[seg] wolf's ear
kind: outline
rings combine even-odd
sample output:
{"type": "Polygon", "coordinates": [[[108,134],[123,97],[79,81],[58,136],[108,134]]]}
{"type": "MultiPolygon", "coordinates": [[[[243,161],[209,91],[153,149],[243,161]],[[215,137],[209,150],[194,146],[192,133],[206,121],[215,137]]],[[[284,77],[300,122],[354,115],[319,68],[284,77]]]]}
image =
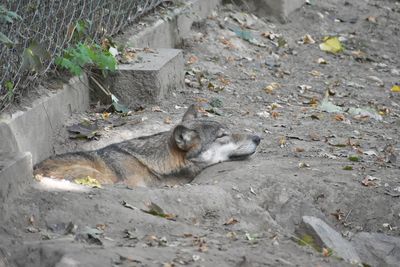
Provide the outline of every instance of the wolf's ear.
{"type": "Polygon", "coordinates": [[[189,106],[189,107],[185,113],[182,119],[182,121],[186,121],[195,119],[201,117],[202,117],[205,112],[204,108],[200,105],[202,104],[193,104],[189,106]]]}
{"type": "Polygon", "coordinates": [[[173,133],[173,137],[175,142],[179,149],[186,151],[190,150],[191,148],[195,146],[198,141],[199,136],[198,136],[197,132],[186,127],[182,125],[177,125],[174,129],[173,133]]]}

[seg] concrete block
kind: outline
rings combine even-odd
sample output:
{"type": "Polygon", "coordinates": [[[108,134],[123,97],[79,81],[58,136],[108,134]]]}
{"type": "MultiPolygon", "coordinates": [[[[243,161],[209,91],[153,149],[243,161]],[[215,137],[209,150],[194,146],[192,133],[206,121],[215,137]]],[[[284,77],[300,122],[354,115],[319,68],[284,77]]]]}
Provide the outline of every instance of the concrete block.
{"type": "Polygon", "coordinates": [[[168,19],[161,19],[153,20],[152,16],[143,18],[141,22],[148,24],[143,28],[136,26],[126,30],[125,34],[115,38],[117,42],[124,43],[128,46],[141,48],[145,47],[158,48],[175,48],[180,46],[184,38],[188,37],[192,23],[206,18],[221,2],[221,0],[190,0],[184,2],[185,5],[176,9],[172,15],[170,15],[168,19]]]}
{"type": "Polygon", "coordinates": [[[197,22],[207,18],[207,17],[211,15],[212,11],[216,9],[222,2],[218,0],[193,0],[191,1],[186,1],[186,5],[181,11],[177,13],[176,20],[176,26],[178,31],[178,35],[182,40],[190,35],[192,26],[194,22],[197,22]]]}
{"type": "Polygon", "coordinates": [[[129,64],[122,64],[118,66],[118,71],[103,81],[109,91],[111,91],[122,103],[131,108],[135,108],[144,104],[152,104],[157,103],[168,96],[173,91],[184,88],[184,60],[181,50],[173,49],[157,49],[152,52],[141,51],[137,55],[138,60],[129,64]]]}
{"type": "Polygon", "coordinates": [[[269,16],[273,16],[277,18],[283,22],[287,21],[290,14],[291,13],[302,6],[306,2],[303,0],[251,0],[247,1],[241,0],[238,2],[246,8],[251,10],[248,11],[254,12],[257,16],[262,17],[269,16]]]}
{"type": "MultiPolygon", "coordinates": [[[[33,180],[32,165],[32,158],[30,152],[20,153],[13,158],[5,159],[0,159],[0,204],[4,206],[13,198],[19,195],[27,186],[31,184],[33,180]]],[[[4,214],[1,215],[4,216],[4,214]]]]}
{"type": "Polygon", "coordinates": [[[17,142],[8,124],[3,122],[0,122],[0,137],[2,137],[2,139],[0,139],[0,160],[3,160],[12,158],[17,154],[19,153],[19,147],[17,142]]]}
{"type": "Polygon", "coordinates": [[[54,137],[69,116],[74,112],[81,112],[86,110],[89,106],[89,92],[87,78],[84,76],[79,78],[77,77],[71,79],[70,83],[63,86],[63,88],[47,96],[34,101],[31,106],[24,111],[19,111],[11,115],[3,114],[0,118],[0,122],[7,124],[10,130],[6,130],[6,127],[1,127],[7,131],[6,140],[16,140],[16,146],[6,145],[0,145],[11,151],[4,151],[1,153],[8,153],[18,147],[19,151],[24,152],[30,152],[32,155],[32,160],[33,164],[38,163],[53,154],[54,137]]]}
{"type": "Polygon", "coordinates": [[[296,233],[299,237],[303,239],[307,235],[312,237],[313,244],[312,244],[314,248],[321,250],[324,248],[328,248],[332,250],[333,255],[341,258],[350,263],[355,264],[360,264],[361,260],[353,246],[346,240],[337,232],[322,220],[318,218],[310,216],[303,216],[301,224],[296,233]]]}

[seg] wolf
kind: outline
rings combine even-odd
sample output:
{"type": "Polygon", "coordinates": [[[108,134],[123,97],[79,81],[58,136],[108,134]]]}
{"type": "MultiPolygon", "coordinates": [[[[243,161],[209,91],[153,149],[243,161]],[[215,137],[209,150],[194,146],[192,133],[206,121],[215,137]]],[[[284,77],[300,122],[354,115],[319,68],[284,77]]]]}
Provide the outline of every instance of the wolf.
{"type": "Polygon", "coordinates": [[[260,143],[260,136],[252,134],[233,132],[224,124],[204,117],[205,112],[201,105],[193,104],[188,109],[181,122],[169,131],[158,133],[153,135],[136,138],[113,144],[97,150],[68,153],[54,156],[40,163],[35,167],[34,174],[52,178],[72,180],[89,176],[97,180],[102,184],[122,183],[132,187],[139,186],[145,187],[150,186],[171,186],[191,182],[201,171],[209,166],[226,161],[245,159],[256,152],[256,148],[260,143]]]}

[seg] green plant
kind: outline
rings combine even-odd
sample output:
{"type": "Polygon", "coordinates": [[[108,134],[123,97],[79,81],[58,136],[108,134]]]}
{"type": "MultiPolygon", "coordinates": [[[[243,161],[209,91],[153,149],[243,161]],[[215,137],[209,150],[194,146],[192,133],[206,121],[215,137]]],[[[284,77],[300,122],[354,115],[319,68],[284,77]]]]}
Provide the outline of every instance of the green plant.
{"type": "MultiPolygon", "coordinates": [[[[13,23],[14,20],[21,20],[22,18],[16,13],[8,10],[4,5],[0,5],[0,24],[4,22],[9,23],[13,23]]],[[[0,32],[0,43],[4,43],[6,45],[12,45],[15,43],[7,37],[4,33],[0,32]]]]}
{"type": "Polygon", "coordinates": [[[105,50],[100,46],[96,44],[89,45],[84,43],[79,43],[72,47],[65,49],[63,55],[56,58],[55,63],[58,66],[67,70],[74,75],[81,75],[83,71],[89,67],[94,67],[99,69],[103,71],[115,71],[117,63],[115,58],[110,52],[105,50]]]}
{"type": "Polygon", "coordinates": [[[14,83],[11,81],[6,81],[5,83],[5,87],[7,90],[7,97],[8,99],[12,99],[14,94],[14,83]]]}

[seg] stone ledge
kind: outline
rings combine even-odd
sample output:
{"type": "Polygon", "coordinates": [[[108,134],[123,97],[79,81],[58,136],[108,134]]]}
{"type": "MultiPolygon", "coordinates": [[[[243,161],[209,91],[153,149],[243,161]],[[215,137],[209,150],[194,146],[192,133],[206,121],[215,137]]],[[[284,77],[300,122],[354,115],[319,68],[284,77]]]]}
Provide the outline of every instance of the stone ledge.
{"type": "Polygon", "coordinates": [[[143,29],[138,29],[133,27],[120,37],[115,38],[118,42],[125,43],[127,46],[145,48],[143,47],[160,48],[173,48],[178,47],[181,45],[184,38],[188,37],[193,23],[206,18],[222,1],[220,0],[191,0],[185,2],[185,6],[182,8],[177,8],[169,19],[160,19],[150,22],[150,25],[143,29]]]}
{"type": "Polygon", "coordinates": [[[184,61],[182,51],[175,49],[156,49],[150,52],[140,51],[137,55],[138,60],[129,64],[122,64],[118,66],[118,71],[103,81],[106,86],[122,103],[131,108],[135,108],[143,104],[153,104],[158,103],[166,97],[170,92],[184,88],[184,61]]]}
{"type": "MultiPolygon", "coordinates": [[[[53,154],[53,148],[54,142],[53,138],[65,121],[72,113],[85,111],[89,106],[89,90],[86,76],[72,78],[69,84],[65,84],[62,89],[50,94],[49,96],[43,97],[33,102],[31,106],[24,111],[19,111],[11,115],[3,114],[0,117],[0,134],[3,130],[8,131],[7,136],[8,140],[15,140],[16,144],[13,148],[9,147],[1,153],[10,153],[11,150],[18,150],[22,152],[29,151],[32,155],[33,166],[53,154]],[[8,128],[11,130],[6,130],[8,128]]],[[[3,143],[0,148],[3,148],[3,143]]]]}
{"type": "MultiPolygon", "coordinates": [[[[9,201],[18,195],[33,181],[32,166],[32,157],[30,152],[24,152],[26,153],[21,153],[10,159],[0,159],[0,202],[2,206],[7,205],[8,200],[9,201]]],[[[1,205],[0,208],[1,211],[1,205]]],[[[1,215],[4,216],[4,214],[1,215]]]]}

